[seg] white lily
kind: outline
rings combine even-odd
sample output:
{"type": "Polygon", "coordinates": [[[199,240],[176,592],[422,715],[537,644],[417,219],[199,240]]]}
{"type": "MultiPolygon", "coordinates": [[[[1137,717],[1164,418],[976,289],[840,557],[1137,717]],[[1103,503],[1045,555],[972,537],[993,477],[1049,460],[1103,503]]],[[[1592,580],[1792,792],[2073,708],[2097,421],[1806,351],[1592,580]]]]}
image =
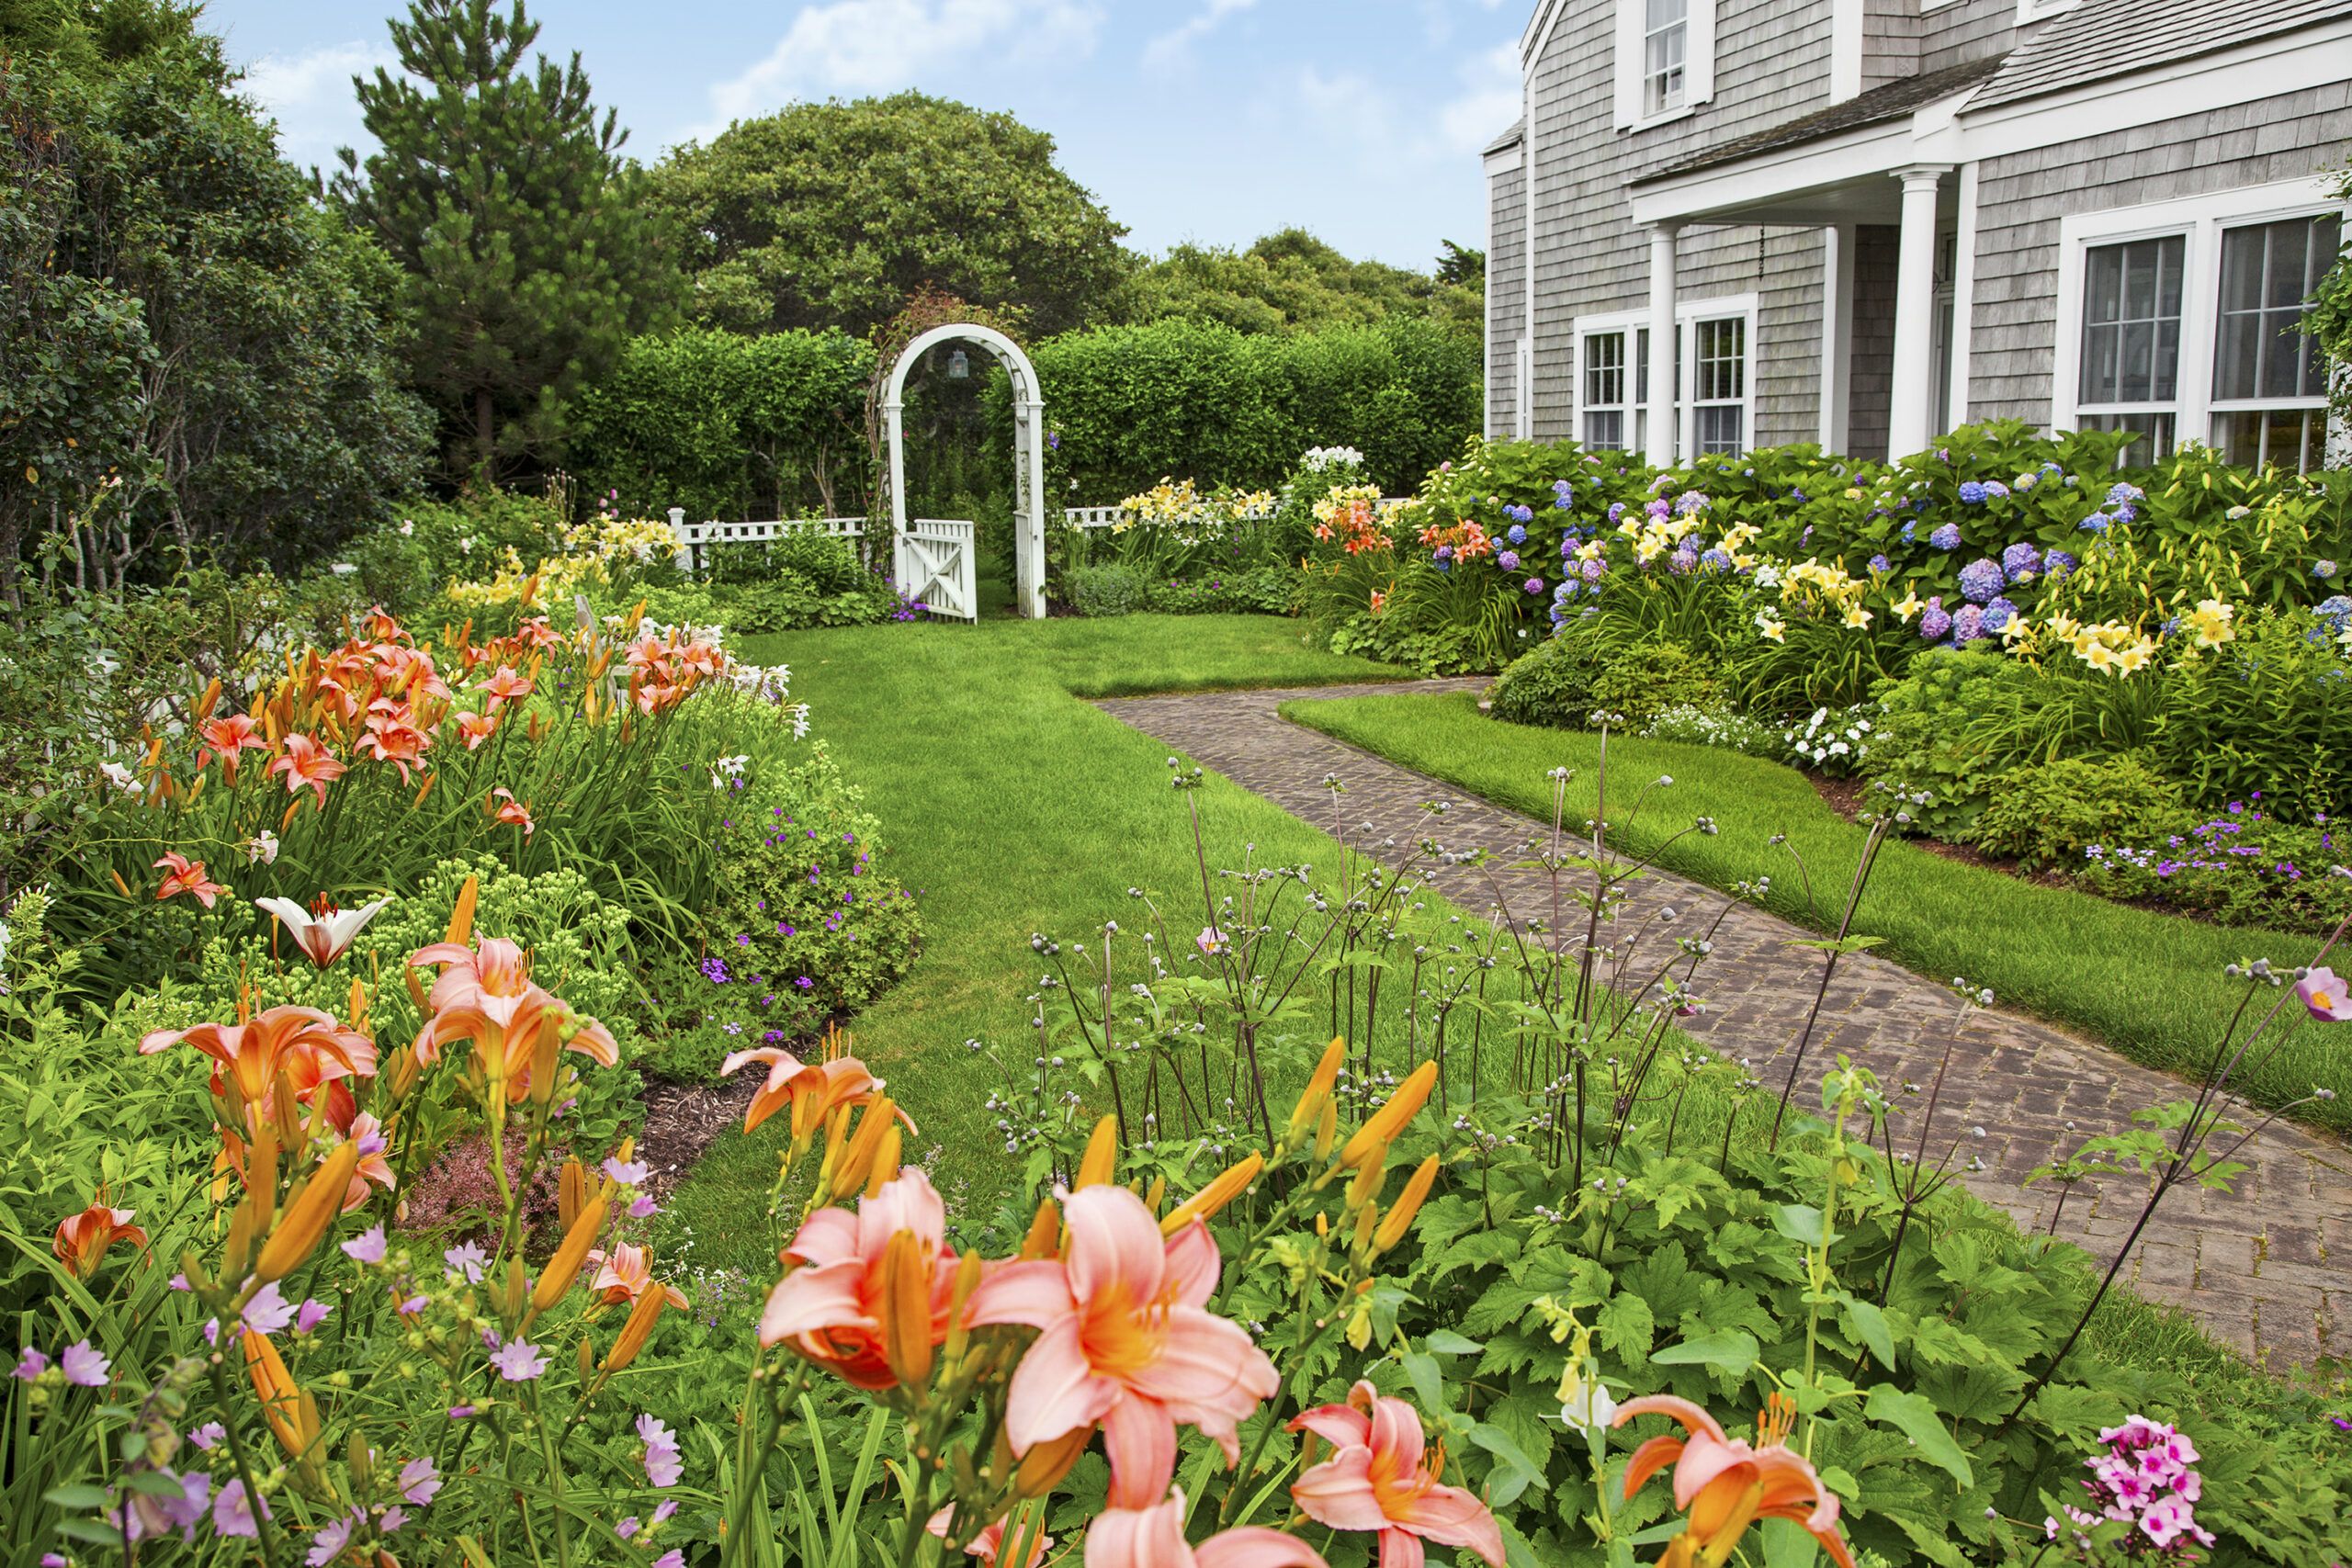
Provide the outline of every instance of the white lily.
{"type": "Polygon", "coordinates": [[[383,897],[355,910],[338,910],[316,919],[293,901],[283,897],[266,897],[254,900],[257,907],[277,919],[302,951],[322,969],[328,967],[345,952],[366,925],[389,906],[390,899],[383,897]]]}

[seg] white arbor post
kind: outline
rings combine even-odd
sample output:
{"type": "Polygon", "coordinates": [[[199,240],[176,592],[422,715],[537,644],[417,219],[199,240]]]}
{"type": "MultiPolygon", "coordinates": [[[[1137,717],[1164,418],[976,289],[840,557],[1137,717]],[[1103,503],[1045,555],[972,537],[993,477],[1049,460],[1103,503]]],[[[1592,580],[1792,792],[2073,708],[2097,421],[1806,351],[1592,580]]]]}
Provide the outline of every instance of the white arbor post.
{"type": "MultiPolygon", "coordinates": [[[[937,344],[953,340],[969,341],[988,350],[1005,367],[1010,382],[1014,418],[1016,600],[1021,615],[1034,619],[1045,616],[1044,405],[1035,367],[1022,349],[1001,331],[974,323],[953,323],[931,329],[909,343],[893,367],[883,401],[889,448],[888,480],[891,495],[894,575],[903,585],[910,572],[910,523],[907,512],[902,417],[905,379],[913,364],[937,344]]],[[[972,570],[967,551],[963,570],[967,576],[972,570]]]]}
{"type": "Polygon", "coordinates": [[[1892,385],[1889,408],[1889,460],[1895,460],[1924,449],[1931,436],[1936,239],[1939,181],[1952,165],[1921,164],[1894,172],[1902,186],[1892,385]]]}
{"type": "Polygon", "coordinates": [[[1662,468],[1674,462],[1677,433],[1676,341],[1677,337],[1676,274],[1678,223],[1659,223],[1651,229],[1649,291],[1649,327],[1645,457],[1650,464],[1662,468]]]}

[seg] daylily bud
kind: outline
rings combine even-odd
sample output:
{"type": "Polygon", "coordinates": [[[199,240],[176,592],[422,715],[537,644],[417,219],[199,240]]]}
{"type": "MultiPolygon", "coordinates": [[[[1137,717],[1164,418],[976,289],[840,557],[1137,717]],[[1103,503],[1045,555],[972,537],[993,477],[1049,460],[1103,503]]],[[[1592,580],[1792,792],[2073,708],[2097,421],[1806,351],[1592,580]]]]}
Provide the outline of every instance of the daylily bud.
{"type": "Polygon", "coordinates": [[[1338,1110],[1336,1101],[1327,1099],[1321,1111],[1313,1149],[1313,1161],[1321,1166],[1329,1161],[1335,1140],[1338,1122],[1338,1110]]]}
{"type": "Polygon", "coordinates": [[[1042,1497],[1065,1477],[1084,1451],[1095,1430],[1091,1423],[1059,1438],[1037,1443],[1020,1460],[1012,1482],[1013,1492],[1022,1498],[1042,1497]]]}
{"type": "Polygon", "coordinates": [[[1351,1181],[1345,1195],[1345,1205],[1351,1211],[1361,1211],[1375,1205],[1385,1186],[1385,1168],[1382,1163],[1376,1161],[1363,1167],[1351,1181]]]}
{"type": "Polygon", "coordinates": [[[587,1201],[585,1170],[580,1160],[575,1156],[567,1159],[560,1169],[559,1188],[559,1217],[560,1224],[568,1231],[587,1201]]]}
{"type": "Polygon", "coordinates": [[[1285,1146],[1295,1146],[1305,1139],[1308,1128],[1318,1119],[1322,1105],[1329,1100],[1345,1055],[1344,1037],[1335,1035],[1327,1047],[1293,1111],[1283,1140],[1285,1146]]]}
{"type": "Polygon", "coordinates": [[[1166,1179],[1164,1175],[1155,1175],[1145,1195],[1146,1206],[1155,1212],[1159,1210],[1166,1195],[1166,1179]]]}
{"type": "Polygon", "coordinates": [[[578,1346],[577,1361],[580,1381],[583,1387],[592,1381],[595,1367],[595,1358],[593,1343],[589,1336],[583,1333],[578,1346]]]}
{"type": "Polygon", "coordinates": [[[295,1189],[270,1235],[263,1245],[255,1263],[254,1277],[264,1284],[282,1277],[310,1257],[334,1218],[339,1213],[359,1156],[357,1142],[346,1138],[295,1189]]]}
{"type": "Polygon", "coordinates": [[[248,1331],[241,1337],[247,1368],[267,1425],[289,1457],[301,1458],[317,1429],[314,1405],[306,1427],[304,1418],[306,1403],[276,1348],[266,1337],[248,1331]]]}
{"type": "Polygon", "coordinates": [[[530,1062],[529,1097],[534,1105],[544,1108],[551,1101],[558,1081],[557,1062],[563,1043],[559,1022],[553,1016],[544,1016],[534,1041],[530,1062]]]}
{"type": "Polygon", "coordinates": [[[1363,1122],[1341,1150],[1340,1163],[1356,1169],[1387,1146],[1425,1103],[1435,1084],[1437,1069],[1434,1060],[1425,1061],[1409,1075],[1388,1101],[1363,1122]]]}
{"type": "Polygon", "coordinates": [[[528,1290],[528,1279],[519,1257],[511,1260],[503,1285],[501,1304],[502,1322],[510,1327],[521,1318],[528,1290]]]}
{"type": "Polygon", "coordinates": [[[882,1189],[899,1177],[902,1156],[902,1134],[894,1119],[887,1123],[880,1136],[872,1167],[863,1190],[864,1197],[877,1198],[882,1189]]]}
{"type": "Polygon", "coordinates": [[[896,1158],[898,1146],[893,1103],[888,1096],[878,1096],[866,1107],[854,1133],[848,1139],[831,1173],[831,1191],[837,1194],[863,1190],[868,1176],[878,1168],[886,1136],[889,1136],[892,1159],[896,1158]]]}
{"type": "Polygon", "coordinates": [[[650,1338],[663,1311],[669,1303],[666,1290],[657,1285],[645,1290],[636,1300],[604,1364],[604,1370],[607,1375],[625,1370],[637,1357],[650,1338]]]}
{"type": "Polygon", "coordinates": [[[910,1230],[894,1232],[886,1247],[882,1269],[883,1346],[886,1362],[900,1387],[918,1390],[929,1384],[934,1349],[930,1337],[932,1269],[922,1255],[921,1241],[910,1230]]]}
{"type": "Polygon", "coordinates": [[[1415,1170],[1402,1194],[1381,1223],[1374,1239],[1375,1252],[1385,1253],[1394,1248],[1405,1236],[1419,1207],[1433,1185],[1439,1164],[1438,1157],[1433,1155],[1427,1157],[1415,1170]]]}
{"type": "Polygon", "coordinates": [[[346,1446],[346,1467],[353,1479],[356,1489],[363,1493],[368,1489],[372,1472],[372,1457],[361,1431],[355,1426],[349,1434],[346,1446]]]}
{"type": "Polygon", "coordinates": [[[973,1292],[978,1288],[984,1271],[984,1261],[978,1252],[967,1251],[960,1258],[954,1281],[944,1353],[951,1368],[960,1360],[968,1341],[969,1329],[965,1320],[965,1309],[973,1292]]]}
{"type": "Polygon", "coordinates": [[[584,1264],[587,1254],[602,1230],[610,1205],[602,1198],[590,1201],[569,1226],[558,1248],[543,1270],[530,1298],[534,1312],[546,1312],[554,1306],[575,1282],[584,1264]]]}
{"type": "Polygon", "coordinates": [[[1350,1247],[1351,1258],[1368,1259],[1374,1239],[1379,1213],[1377,1204],[1367,1204],[1357,1212],[1357,1219],[1350,1247]]]}
{"type": "Polygon", "coordinates": [[[1072,1190],[1077,1190],[1110,1182],[1114,1175],[1117,1148],[1117,1130],[1115,1117],[1106,1115],[1098,1120],[1078,1168],[1072,1190]]]}
{"type": "Polygon", "coordinates": [[[1058,1210],[1051,1199],[1042,1199],[1018,1255],[1023,1259],[1046,1259],[1054,1258],[1059,1251],[1061,1224],[1058,1210]]]}
{"type": "Polygon", "coordinates": [[[1206,1188],[1170,1212],[1161,1222],[1162,1235],[1172,1235],[1191,1223],[1210,1219],[1259,1176],[1264,1163],[1262,1156],[1254,1152],[1220,1173],[1206,1188]]]}
{"type": "Polygon", "coordinates": [[[445,942],[462,944],[469,942],[479,893],[478,877],[469,876],[462,886],[454,905],[444,938],[445,942]]]}

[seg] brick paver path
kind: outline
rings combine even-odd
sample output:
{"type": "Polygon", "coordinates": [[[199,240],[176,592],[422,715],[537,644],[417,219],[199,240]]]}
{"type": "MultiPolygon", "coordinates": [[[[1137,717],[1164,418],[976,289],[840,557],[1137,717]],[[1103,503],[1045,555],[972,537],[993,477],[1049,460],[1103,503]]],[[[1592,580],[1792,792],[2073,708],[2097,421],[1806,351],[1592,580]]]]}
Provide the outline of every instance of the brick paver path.
{"type": "MultiPolygon", "coordinates": [[[[2352,1351],[2352,1156],[2342,1145],[2291,1126],[2275,1125],[2239,1156],[2250,1165],[2233,1197],[2177,1188],[2120,1275],[2146,1297],[2189,1309],[2213,1336],[2279,1364],[2352,1351]]],[[[1278,705],[1292,699],[1476,689],[1482,681],[1452,681],[1103,700],[1102,709],[1319,827],[1333,821],[1324,775],[1337,773],[1346,786],[1342,815],[1356,842],[1414,844],[1433,831],[1421,808],[1434,799],[1453,803],[1434,833],[1449,849],[1517,852],[1547,826],[1278,717],[1278,705]]],[[[2046,1224],[2055,1189],[2020,1185],[2025,1173],[2091,1135],[2128,1125],[2132,1111],[2188,1095],[2184,1083],[2036,1019],[1996,1009],[1972,1016],[1946,1080],[1937,1128],[1963,1135],[1984,1164],[1965,1184],[2031,1231],[2046,1224]]],[[[1785,945],[1810,934],[1745,904],[1734,905],[1695,980],[1712,1005],[1685,1026],[1750,1066],[1777,1095],[1819,979],[1815,955],[1785,945]]],[[[1845,1052],[1888,1084],[1930,1081],[1951,1031],[1955,1007],[1942,986],[1866,953],[1843,958],[1804,1066],[1809,1079],[1845,1052]]],[[[2060,1234],[2109,1262],[2136,1216],[2145,1189],[2121,1180],[2102,1195],[2086,1181],[2066,1202],[2060,1234]]],[[[1431,867],[1438,889],[1468,909],[1491,909],[1493,874],[1512,908],[1535,908],[1541,873],[1431,867]]],[[[1635,886],[1630,917],[1673,902],[1702,927],[1726,896],[1657,873],[1635,886]]],[[[2260,1114],[2241,1104],[2232,1115],[2252,1126],[2260,1114]]]]}

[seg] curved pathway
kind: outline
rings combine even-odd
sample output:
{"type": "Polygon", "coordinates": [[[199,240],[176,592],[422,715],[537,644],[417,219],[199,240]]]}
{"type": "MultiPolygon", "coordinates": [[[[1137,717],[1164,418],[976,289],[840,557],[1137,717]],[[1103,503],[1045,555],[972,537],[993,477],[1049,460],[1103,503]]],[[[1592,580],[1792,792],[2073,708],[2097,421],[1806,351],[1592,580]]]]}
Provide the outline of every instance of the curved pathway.
{"type": "MultiPolygon", "coordinates": [[[[2280,1365],[2352,1353],[2352,1160],[2341,1144],[2279,1123],[2246,1146],[2235,1196],[2183,1187],[2167,1198],[2120,1278],[2147,1298],[2188,1309],[2213,1337],[2280,1365]]],[[[1357,841],[1414,843],[1429,834],[1423,806],[1444,798],[1443,840],[1450,849],[1486,848],[1506,863],[1548,826],[1279,717],[1280,705],[1296,699],[1477,690],[1484,681],[1457,680],[1102,700],[1103,710],[1311,822],[1327,823],[1332,807],[1322,778],[1336,773],[1345,784],[1348,821],[1369,826],[1357,841]]],[[[1937,1123],[1960,1134],[1982,1163],[1963,1179],[1975,1194],[2004,1208],[2028,1231],[2047,1224],[2054,1189],[2021,1185],[2024,1174],[2094,1135],[2128,1125],[2132,1111],[2188,1095],[2183,1082],[2034,1018],[1996,1009],[1973,1014],[1947,1077],[1937,1123]]],[[[1696,979],[1710,1006],[1683,1027],[1744,1060],[1777,1093],[1817,984],[1818,969],[1786,945],[1814,934],[1735,901],[1696,979]]],[[[1953,1003],[1942,986],[1866,953],[1843,959],[1807,1055],[1808,1077],[1844,1052],[1889,1083],[1930,1081],[1952,1027],[1953,1003]]],[[[2103,1192],[2086,1181],[2066,1202],[2060,1235],[2109,1262],[2122,1244],[2145,1195],[2140,1183],[2117,1180],[2103,1192]]],[[[1492,909],[1494,876],[1513,907],[1534,907],[1538,872],[1427,866],[1438,888],[1465,908],[1492,909]]],[[[1632,914],[1669,902],[1713,913],[1727,896],[1661,872],[1634,885],[1632,914]]],[[[2253,1126],[2262,1113],[2240,1103],[2231,1116],[2253,1126]]]]}

